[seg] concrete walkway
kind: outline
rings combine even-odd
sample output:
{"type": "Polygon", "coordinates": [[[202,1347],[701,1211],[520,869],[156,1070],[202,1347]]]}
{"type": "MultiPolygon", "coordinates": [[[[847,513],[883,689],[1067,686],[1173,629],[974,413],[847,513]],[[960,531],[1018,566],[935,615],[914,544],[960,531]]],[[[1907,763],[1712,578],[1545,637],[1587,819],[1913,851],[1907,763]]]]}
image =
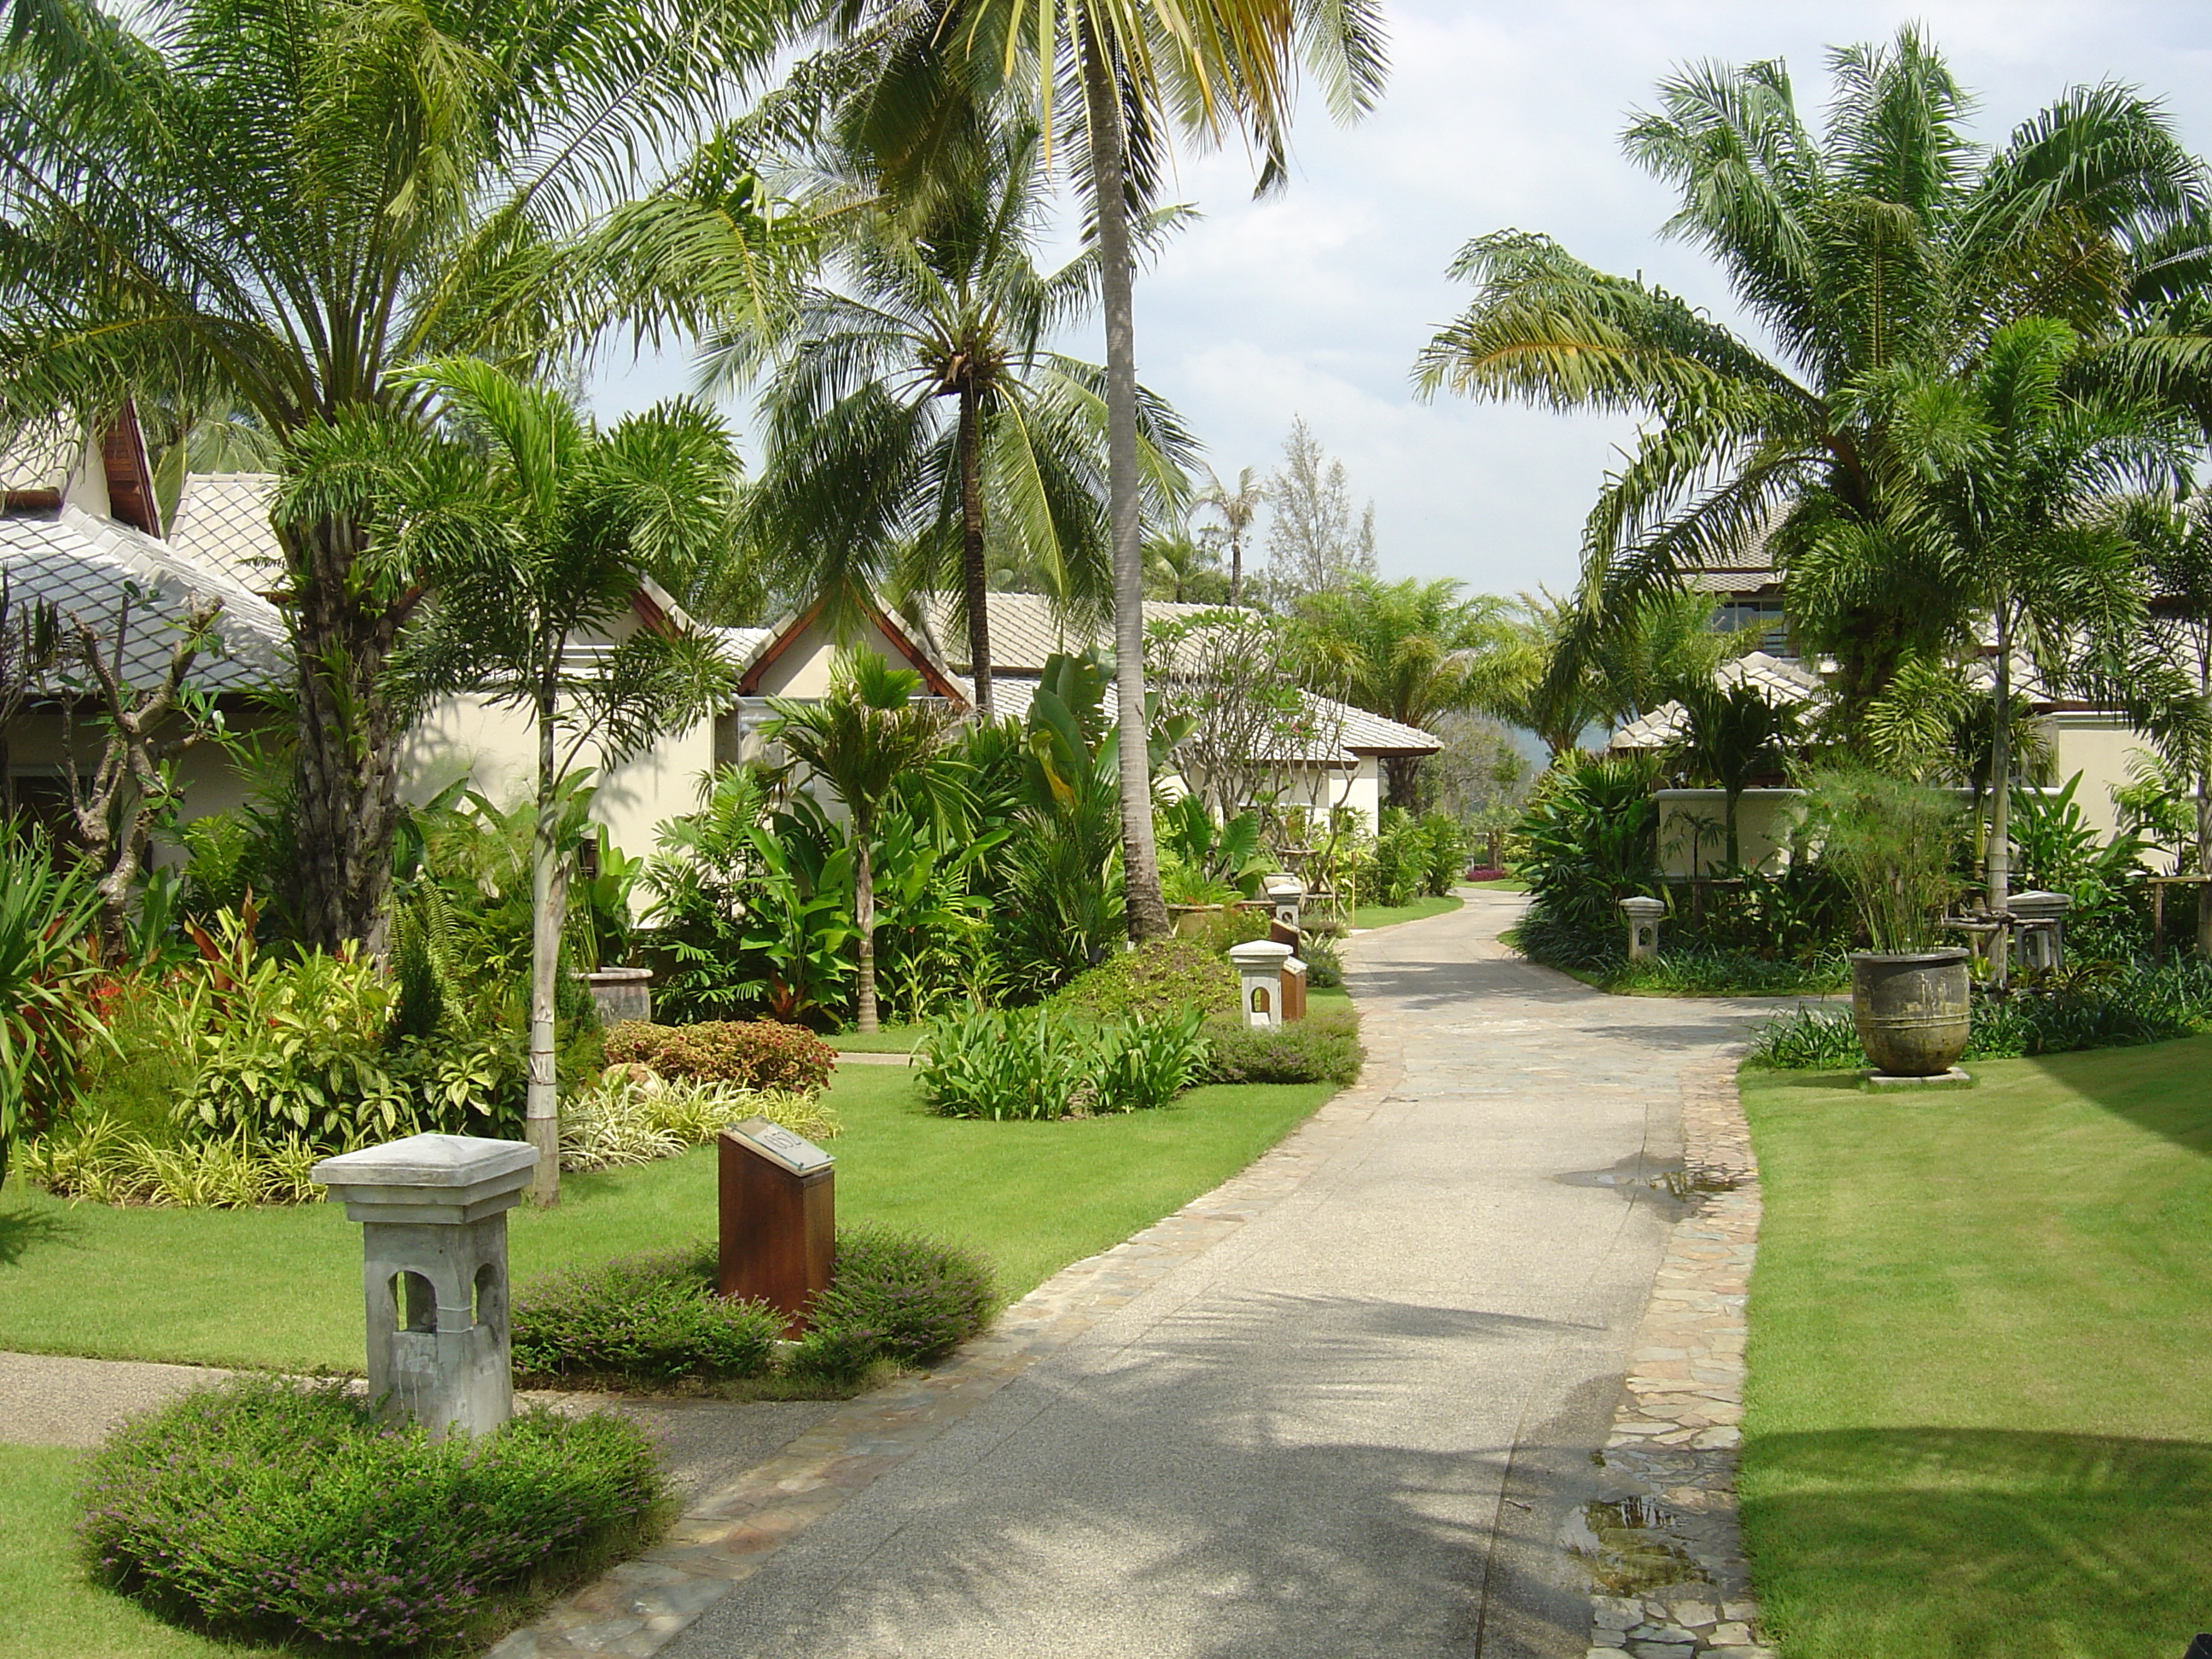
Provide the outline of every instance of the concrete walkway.
{"type": "Polygon", "coordinates": [[[1655,1181],[1679,1159],[1683,1067],[1709,1059],[1771,1004],[1609,998],[1511,957],[1495,941],[1521,900],[1484,892],[1460,912],[1356,939],[1345,953],[1374,1060],[1362,1085],[1381,1099],[1360,1133],[1335,1140],[1296,1189],[1020,1375],[920,1450],[791,1539],[660,1652],[689,1659],[1339,1659],[1582,1655],[1589,1632],[1589,1586],[1559,1541],[1572,1511],[1588,1495],[1674,1206],[1655,1181]]]}

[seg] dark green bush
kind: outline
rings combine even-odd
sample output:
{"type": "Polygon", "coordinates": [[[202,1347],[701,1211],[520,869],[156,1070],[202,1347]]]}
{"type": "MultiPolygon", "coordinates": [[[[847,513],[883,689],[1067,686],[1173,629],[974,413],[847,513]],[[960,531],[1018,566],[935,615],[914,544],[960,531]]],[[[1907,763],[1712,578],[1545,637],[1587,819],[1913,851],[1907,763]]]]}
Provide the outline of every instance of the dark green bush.
{"type": "Polygon", "coordinates": [[[1364,1057],[1355,1017],[1348,1011],[1328,1010],[1313,1012],[1308,1018],[1271,1028],[1251,1028],[1234,1016],[1208,1020],[1204,1030],[1210,1053],[1200,1075],[1202,1082],[1218,1084],[1330,1082],[1347,1085],[1356,1080],[1364,1057]]]}
{"type": "Polygon", "coordinates": [[[535,1380],[603,1376],[647,1386],[685,1376],[719,1380],[759,1376],[769,1370],[783,1320],[763,1304],[725,1300],[717,1294],[717,1248],[712,1244],[611,1261],[598,1267],[572,1269],[536,1279],[519,1289],[513,1305],[513,1354],[517,1372],[535,1380]]]}
{"type": "Polygon", "coordinates": [[[123,1428],[90,1460],[81,1535],[99,1577],[161,1607],[250,1638],[284,1641],[304,1634],[350,1651],[399,1652],[490,1636],[507,1605],[596,1567],[650,1534],[665,1510],[665,1488],[650,1439],[634,1425],[605,1413],[576,1419],[529,1413],[490,1436],[431,1442],[418,1427],[389,1425],[345,1386],[251,1377],[187,1395],[123,1428]]]}
{"type": "Polygon", "coordinates": [[[1335,939],[1329,934],[1307,931],[1299,945],[1297,955],[1307,964],[1309,988],[1334,988],[1343,984],[1342,966],[1335,939]]]}
{"type": "MultiPolygon", "coordinates": [[[[1205,941],[1179,938],[1154,941],[1121,954],[1078,976],[1051,1000],[1055,1010],[1097,1020],[1121,1019],[1134,1015],[1180,1014],[1194,1007],[1208,1013],[1230,1011],[1237,1006],[1239,981],[1236,969],[1205,941]]],[[[1266,933],[1265,918],[1252,911],[1260,928],[1255,937],[1266,933]]]]}
{"type": "Polygon", "coordinates": [[[908,1365],[932,1363],[984,1328],[996,1312],[997,1298],[990,1267],[980,1256],[966,1250],[882,1226],[839,1230],[830,1288],[815,1298],[809,1310],[809,1328],[793,1360],[795,1370],[830,1377],[852,1376],[880,1359],[908,1365]]]}

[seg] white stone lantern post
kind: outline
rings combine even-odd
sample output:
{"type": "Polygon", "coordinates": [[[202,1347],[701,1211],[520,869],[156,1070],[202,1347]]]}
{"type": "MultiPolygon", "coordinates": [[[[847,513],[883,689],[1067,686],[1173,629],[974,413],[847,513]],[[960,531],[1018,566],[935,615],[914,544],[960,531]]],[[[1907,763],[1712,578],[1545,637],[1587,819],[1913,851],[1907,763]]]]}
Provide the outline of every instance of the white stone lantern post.
{"type": "Polygon", "coordinates": [[[2069,893],[2037,890],[2011,895],[2006,902],[2006,910],[2016,924],[2021,965],[2025,969],[2054,969],[2063,965],[2064,919],[2075,902],[2069,893]]]}
{"type": "Polygon", "coordinates": [[[1302,904],[1306,890],[1304,882],[1295,875],[1277,872],[1261,878],[1261,889],[1270,904],[1273,921],[1279,927],[1288,930],[1293,939],[1302,937],[1302,904]]]}
{"type": "Polygon", "coordinates": [[[1274,1027],[1283,1023],[1283,975],[1285,965],[1291,957],[1291,947],[1271,939],[1252,940],[1232,947],[1228,955],[1240,976],[1240,1005],[1246,1024],[1255,1027],[1274,1027]]]}
{"type": "Polygon", "coordinates": [[[513,1413],[506,1215],[530,1183],[538,1153],[525,1143],[433,1133],[416,1135],[323,1160],[311,1172],[363,1227],[366,1343],[369,1393],[391,1413],[412,1415],[437,1439],[456,1428],[477,1435],[499,1427],[513,1413]]]}
{"type": "Polygon", "coordinates": [[[1618,902],[1626,917],[1628,930],[1628,956],[1632,960],[1650,959],[1657,957],[1659,927],[1667,908],[1663,900],[1645,896],[1630,896],[1618,902]]]}

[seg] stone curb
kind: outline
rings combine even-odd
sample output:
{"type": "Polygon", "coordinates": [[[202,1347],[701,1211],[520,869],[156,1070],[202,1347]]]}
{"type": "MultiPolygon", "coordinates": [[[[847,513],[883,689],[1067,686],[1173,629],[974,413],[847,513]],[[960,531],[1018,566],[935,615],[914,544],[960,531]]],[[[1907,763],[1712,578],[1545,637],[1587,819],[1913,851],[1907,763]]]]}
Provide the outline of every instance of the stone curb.
{"type": "Polygon", "coordinates": [[[1641,1593],[1592,1595],[1592,1635],[1586,1659],[1775,1659],[1757,1639],[1758,1613],[1741,1547],[1735,1485],[1745,1370],[1746,1304],[1761,1211],[1757,1166],[1736,1085],[1737,1048],[1682,1072],[1684,1168],[1678,1195],[1697,1206],[1676,1223],[1632,1349],[1631,1369],[1604,1455],[1607,1517],[1680,1565],[1676,1581],[1641,1593]]]}
{"type": "Polygon", "coordinates": [[[1362,1078],[1237,1176],[1106,1252],[1069,1265],[1004,1311],[994,1327],[933,1371],[902,1379],[854,1400],[732,1484],[695,1499],[661,1544],[608,1572],[492,1648],[486,1659],[557,1659],[577,1655],[617,1655],[636,1659],[656,1653],[799,1533],[900,1465],[1030,1367],[1074,1340],[1177,1269],[1287,1198],[1358,1133],[1384,1102],[1398,1068],[1371,1048],[1362,1078]]]}

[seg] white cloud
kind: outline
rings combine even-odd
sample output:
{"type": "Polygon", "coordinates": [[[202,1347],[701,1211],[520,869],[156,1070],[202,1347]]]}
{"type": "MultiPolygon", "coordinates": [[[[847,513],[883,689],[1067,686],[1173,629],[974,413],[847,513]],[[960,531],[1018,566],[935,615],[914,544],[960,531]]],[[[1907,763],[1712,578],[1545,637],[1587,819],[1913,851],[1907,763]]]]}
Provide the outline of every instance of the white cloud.
{"type": "MultiPolygon", "coordinates": [[[[1725,316],[1733,310],[1717,274],[1693,249],[1658,238],[1671,201],[1620,155],[1620,129],[1672,66],[1698,58],[1789,59],[1805,108],[1826,102],[1824,47],[1889,35],[1901,21],[1922,21],[1966,85],[1982,94],[1980,136],[1996,139],[2069,85],[2112,76],[2165,97],[2189,143],[2212,146],[2212,9],[2197,3],[2086,5],[2076,0],[1930,0],[1919,4],[1750,3],[1748,0],[1547,3],[1407,0],[1389,8],[1394,76],[1382,106],[1364,124],[1340,130],[1309,99],[1287,192],[1255,204],[1249,160],[1240,149],[1182,160],[1175,192],[1206,216],[1168,248],[1139,285],[1139,374],[1176,404],[1222,471],[1273,465],[1293,415],[1302,411],[1349,469],[1356,492],[1376,498],[1382,564],[1389,574],[1449,575],[1493,591],[1573,582],[1582,518],[1626,424],[1413,397],[1407,375],[1419,348],[1464,301],[1443,270],[1469,236],[1510,225],[1549,233],[1601,268],[1644,273],[1725,316]]],[[[603,407],[641,404],[685,384],[681,366],[664,362],[597,377],[603,407]]],[[[1070,343],[1096,356],[1095,333],[1070,343]]]]}

